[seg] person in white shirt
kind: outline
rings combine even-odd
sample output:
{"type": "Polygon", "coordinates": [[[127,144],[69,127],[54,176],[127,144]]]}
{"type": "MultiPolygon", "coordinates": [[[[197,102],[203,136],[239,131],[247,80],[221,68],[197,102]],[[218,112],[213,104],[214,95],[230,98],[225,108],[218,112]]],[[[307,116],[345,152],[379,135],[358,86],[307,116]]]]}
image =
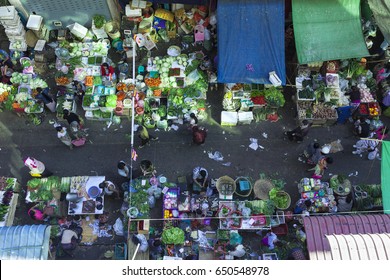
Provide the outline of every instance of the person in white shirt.
{"type": "Polygon", "coordinates": [[[239,244],[235,247],[231,245],[228,245],[227,248],[229,255],[234,257],[236,258],[240,258],[244,256],[246,252],[245,247],[241,244],[239,244]]]}
{"type": "Polygon", "coordinates": [[[118,170],[118,173],[119,175],[128,179],[130,178],[130,171],[129,167],[127,163],[123,161],[119,161],[117,166],[118,170]]]}
{"type": "Polygon", "coordinates": [[[193,170],[193,178],[194,184],[200,188],[205,191],[207,187],[208,181],[208,172],[205,168],[201,167],[195,167],[193,170]]]}
{"type": "Polygon", "coordinates": [[[73,149],[72,139],[71,138],[68,133],[66,128],[61,126],[57,126],[56,128],[57,132],[57,136],[59,140],[71,149],[73,149]]]}
{"type": "Polygon", "coordinates": [[[32,177],[48,177],[52,175],[52,173],[46,169],[44,164],[36,159],[32,157],[28,157],[23,160],[24,161],[24,165],[30,169],[30,172],[29,172],[32,177]]]}

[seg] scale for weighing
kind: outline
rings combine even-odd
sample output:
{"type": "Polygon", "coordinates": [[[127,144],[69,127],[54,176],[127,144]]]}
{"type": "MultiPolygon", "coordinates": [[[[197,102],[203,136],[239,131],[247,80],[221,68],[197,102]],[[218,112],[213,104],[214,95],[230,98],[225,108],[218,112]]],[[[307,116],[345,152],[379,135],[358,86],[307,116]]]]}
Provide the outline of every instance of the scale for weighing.
{"type": "Polygon", "coordinates": [[[57,40],[60,41],[64,41],[68,35],[68,30],[66,29],[58,29],[57,32],[57,40]]]}
{"type": "MultiPolygon", "coordinates": [[[[125,38],[123,41],[123,47],[126,48],[126,52],[127,58],[132,58],[133,56],[133,43],[134,41],[133,36],[133,32],[130,30],[125,30],[123,31],[125,38]]],[[[135,51],[135,56],[137,56],[136,52],[135,51]]]]}

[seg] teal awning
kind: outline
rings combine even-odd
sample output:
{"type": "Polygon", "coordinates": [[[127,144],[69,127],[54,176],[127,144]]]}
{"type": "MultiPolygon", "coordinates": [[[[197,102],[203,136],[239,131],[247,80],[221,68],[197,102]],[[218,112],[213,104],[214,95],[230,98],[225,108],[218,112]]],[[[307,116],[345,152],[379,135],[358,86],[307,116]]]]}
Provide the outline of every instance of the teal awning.
{"type": "Polygon", "coordinates": [[[382,141],[382,150],[381,171],[381,182],[382,196],[382,200],[384,212],[386,214],[390,214],[390,160],[390,142],[388,141],[382,141]]]}
{"type": "Polygon", "coordinates": [[[369,55],[362,31],[360,19],[360,0],[293,0],[292,4],[294,32],[297,54],[299,63],[304,64],[312,62],[364,57],[369,55]]]}

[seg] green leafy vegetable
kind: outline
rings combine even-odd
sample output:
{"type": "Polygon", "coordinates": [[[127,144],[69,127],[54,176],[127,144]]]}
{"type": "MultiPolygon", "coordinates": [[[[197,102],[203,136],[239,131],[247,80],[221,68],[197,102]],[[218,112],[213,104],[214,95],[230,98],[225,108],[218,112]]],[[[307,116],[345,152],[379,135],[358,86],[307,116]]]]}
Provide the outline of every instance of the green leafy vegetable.
{"type": "Polygon", "coordinates": [[[165,229],[162,234],[162,242],[165,244],[171,244],[180,245],[184,244],[185,238],[185,236],[184,231],[179,228],[175,227],[173,227],[169,229],[165,229]]]}

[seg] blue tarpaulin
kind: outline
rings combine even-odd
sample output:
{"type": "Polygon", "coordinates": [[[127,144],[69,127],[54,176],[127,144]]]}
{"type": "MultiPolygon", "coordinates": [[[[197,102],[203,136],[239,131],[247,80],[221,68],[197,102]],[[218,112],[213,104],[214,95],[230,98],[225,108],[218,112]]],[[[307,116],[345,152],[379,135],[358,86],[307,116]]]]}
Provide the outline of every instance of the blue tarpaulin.
{"type": "Polygon", "coordinates": [[[218,82],[223,83],[247,83],[270,84],[269,77],[269,72],[275,71],[284,86],[286,81],[284,38],[284,0],[219,0],[217,9],[218,31],[218,82]]]}

